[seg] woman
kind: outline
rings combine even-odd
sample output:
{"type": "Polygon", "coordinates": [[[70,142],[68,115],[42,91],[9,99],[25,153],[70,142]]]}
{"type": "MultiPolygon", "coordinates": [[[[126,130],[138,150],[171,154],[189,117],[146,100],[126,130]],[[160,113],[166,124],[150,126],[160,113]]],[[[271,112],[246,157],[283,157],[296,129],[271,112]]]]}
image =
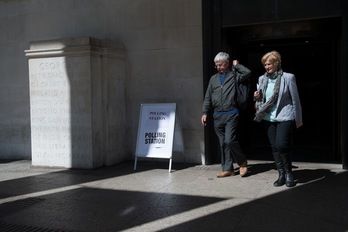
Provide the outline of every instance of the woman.
{"type": "Polygon", "coordinates": [[[285,184],[287,187],[291,187],[295,185],[292,170],[292,165],[289,153],[290,149],[292,133],[295,125],[297,129],[302,126],[302,110],[294,74],[284,72],[281,68],[281,55],[276,51],[271,51],[263,56],[261,61],[266,71],[264,75],[260,76],[257,85],[257,91],[254,92],[254,97],[256,109],[256,114],[254,120],[258,122],[263,121],[268,137],[277,169],[279,173],[278,179],[274,182],[274,186],[278,187],[285,184]]]}

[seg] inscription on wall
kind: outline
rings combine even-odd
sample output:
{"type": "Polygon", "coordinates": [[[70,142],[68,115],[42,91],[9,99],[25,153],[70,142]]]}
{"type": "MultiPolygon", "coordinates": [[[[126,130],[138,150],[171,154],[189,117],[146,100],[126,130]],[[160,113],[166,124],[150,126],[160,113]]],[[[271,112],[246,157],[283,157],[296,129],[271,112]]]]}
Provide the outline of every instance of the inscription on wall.
{"type": "Polygon", "coordinates": [[[30,72],[30,94],[31,116],[32,156],[32,161],[33,165],[71,167],[73,162],[84,163],[89,163],[92,156],[91,117],[91,84],[88,58],[78,57],[73,57],[68,59],[63,57],[49,58],[33,59],[29,60],[30,72]]]}

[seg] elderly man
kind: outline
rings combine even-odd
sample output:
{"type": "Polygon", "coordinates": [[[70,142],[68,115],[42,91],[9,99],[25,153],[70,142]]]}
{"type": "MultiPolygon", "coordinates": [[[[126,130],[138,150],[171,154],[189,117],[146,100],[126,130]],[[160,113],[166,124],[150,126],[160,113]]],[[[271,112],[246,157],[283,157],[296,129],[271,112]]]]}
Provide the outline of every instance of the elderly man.
{"type": "Polygon", "coordinates": [[[236,101],[237,88],[237,84],[244,81],[250,77],[251,71],[236,60],[232,60],[232,70],[230,70],[230,59],[228,54],[224,52],[220,52],[215,56],[214,60],[217,73],[211,77],[205,96],[203,104],[203,114],[201,118],[201,122],[205,126],[208,119],[208,112],[213,109],[214,129],[219,141],[221,156],[221,163],[222,171],[217,174],[218,178],[234,175],[234,170],[233,166],[234,158],[240,167],[239,172],[242,177],[246,175],[248,171],[247,166],[247,161],[245,156],[242,152],[237,137],[237,131],[239,120],[239,112],[238,105],[236,101]]]}

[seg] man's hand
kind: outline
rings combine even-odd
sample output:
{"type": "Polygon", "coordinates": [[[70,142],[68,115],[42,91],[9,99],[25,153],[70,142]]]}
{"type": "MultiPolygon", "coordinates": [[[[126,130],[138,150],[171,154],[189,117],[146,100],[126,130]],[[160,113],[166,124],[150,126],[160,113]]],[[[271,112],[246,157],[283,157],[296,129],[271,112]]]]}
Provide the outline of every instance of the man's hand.
{"type": "Polygon", "coordinates": [[[207,116],[208,115],[203,114],[205,115],[202,115],[201,119],[201,123],[205,126],[206,126],[207,116]]]}

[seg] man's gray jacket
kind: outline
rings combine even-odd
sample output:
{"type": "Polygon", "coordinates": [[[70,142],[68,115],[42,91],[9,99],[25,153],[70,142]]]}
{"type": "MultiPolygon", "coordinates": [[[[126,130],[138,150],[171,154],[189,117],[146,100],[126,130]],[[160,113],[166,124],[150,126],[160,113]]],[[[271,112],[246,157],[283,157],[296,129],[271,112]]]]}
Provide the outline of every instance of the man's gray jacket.
{"type": "Polygon", "coordinates": [[[215,110],[215,111],[224,112],[237,108],[236,101],[236,83],[242,82],[250,77],[251,71],[247,68],[240,64],[238,64],[233,67],[232,71],[226,72],[226,78],[223,84],[221,84],[220,75],[221,74],[217,73],[211,77],[207,88],[202,108],[203,114],[207,114],[211,108],[215,110]]]}

